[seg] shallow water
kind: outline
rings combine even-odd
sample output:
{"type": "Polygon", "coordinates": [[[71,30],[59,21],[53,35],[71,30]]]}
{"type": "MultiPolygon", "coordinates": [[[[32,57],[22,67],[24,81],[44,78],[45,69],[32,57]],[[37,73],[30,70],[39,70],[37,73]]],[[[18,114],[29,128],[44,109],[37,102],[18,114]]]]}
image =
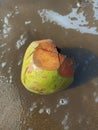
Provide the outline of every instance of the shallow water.
{"type": "Polygon", "coordinates": [[[63,1],[50,0],[44,1],[46,0],[27,0],[29,1],[23,0],[5,0],[7,1],[0,0],[0,130],[97,130],[98,128],[98,42],[98,0],[87,0],[90,2],[85,2],[85,0],[82,2],[70,0],[61,0],[63,1]],[[23,56],[27,47],[32,41],[47,38],[53,39],[55,43],[58,47],[63,48],[61,51],[64,54],[74,57],[76,64],[76,69],[75,78],[74,82],[70,88],[66,90],[52,95],[44,96],[40,96],[29,92],[25,89],[21,83],[20,78],[21,68],[23,56]]]}

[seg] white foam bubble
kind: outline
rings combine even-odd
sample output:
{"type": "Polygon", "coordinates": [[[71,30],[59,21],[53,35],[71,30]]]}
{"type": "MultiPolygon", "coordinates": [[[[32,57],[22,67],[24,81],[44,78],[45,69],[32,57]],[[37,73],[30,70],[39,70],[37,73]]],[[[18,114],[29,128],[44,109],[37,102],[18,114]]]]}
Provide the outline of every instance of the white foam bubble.
{"type": "Polygon", "coordinates": [[[25,21],[25,25],[31,24],[31,21],[29,20],[27,21],[25,21]]]}
{"type": "Polygon", "coordinates": [[[81,7],[80,2],[77,2],[76,4],[78,8],[81,7]]]}
{"type": "Polygon", "coordinates": [[[9,75],[10,74],[12,70],[11,66],[9,66],[8,71],[9,75]]]}
{"type": "Polygon", "coordinates": [[[19,6],[15,6],[15,14],[18,15],[20,13],[18,7],[19,6]]]}
{"type": "Polygon", "coordinates": [[[51,109],[50,108],[46,108],[45,110],[48,115],[52,114],[51,113],[51,109]]]}
{"type": "Polygon", "coordinates": [[[12,83],[12,80],[13,78],[11,74],[9,77],[9,83],[12,83]]]}
{"type": "Polygon", "coordinates": [[[41,108],[39,111],[40,115],[41,114],[44,112],[44,108],[41,108]]]}
{"type": "Polygon", "coordinates": [[[61,106],[69,104],[68,103],[68,99],[66,98],[61,98],[59,101],[59,102],[56,107],[57,107],[57,108],[61,106]]]}
{"type": "Polygon", "coordinates": [[[17,64],[19,65],[17,66],[20,66],[22,62],[22,59],[20,59],[17,64]]]}
{"type": "Polygon", "coordinates": [[[2,33],[3,31],[3,36],[4,38],[8,37],[8,35],[10,32],[12,28],[10,23],[9,20],[12,15],[12,12],[7,13],[6,15],[2,20],[3,24],[3,28],[2,33]]]}
{"type": "Polygon", "coordinates": [[[98,95],[95,99],[95,102],[98,103],[98,95]]]}
{"type": "Polygon", "coordinates": [[[30,110],[31,113],[36,107],[37,109],[37,103],[35,102],[31,105],[30,110]]]}
{"type": "Polygon", "coordinates": [[[3,62],[2,64],[1,62],[1,67],[4,68],[6,66],[7,62],[3,62]]]}
{"type": "Polygon", "coordinates": [[[67,113],[62,121],[63,122],[61,122],[64,127],[64,130],[68,130],[69,129],[68,122],[68,118],[69,114],[67,113]]]}
{"type": "Polygon", "coordinates": [[[20,34],[20,37],[18,41],[17,40],[16,45],[17,49],[20,49],[25,43],[27,39],[23,33],[21,36],[20,34]]]}

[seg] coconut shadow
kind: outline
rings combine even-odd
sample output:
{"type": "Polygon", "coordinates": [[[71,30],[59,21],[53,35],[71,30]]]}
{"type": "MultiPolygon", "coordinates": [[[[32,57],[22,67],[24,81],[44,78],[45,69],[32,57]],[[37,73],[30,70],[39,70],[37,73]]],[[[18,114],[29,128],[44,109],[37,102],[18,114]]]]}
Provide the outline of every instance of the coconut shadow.
{"type": "Polygon", "coordinates": [[[69,88],[67,89],[74,88],[89,81],[98,76],[98,57],[96,56],[90,51],[86,49],[80,48],[60,48],[62,49],[58,49],[61,54],[66,55],[73,58],[75,62],[75,69],[74,82],[70,85],[72,86],[67,87],[69,88]]]}

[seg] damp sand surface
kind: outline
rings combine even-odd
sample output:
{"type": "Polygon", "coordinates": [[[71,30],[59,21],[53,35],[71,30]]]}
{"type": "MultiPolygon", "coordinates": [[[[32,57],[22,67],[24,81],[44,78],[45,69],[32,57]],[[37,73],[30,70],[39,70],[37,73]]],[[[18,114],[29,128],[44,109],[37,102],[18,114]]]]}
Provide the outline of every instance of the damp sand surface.
{"type": "Polygon", "coordinates": [[[65,0],[60,1],[52,0],[27,0],[13,0],[0,0],[0,130],[97,130],[98,128],[98,0],[85,0],[81,1],[65,0]],[[34,40],[47,39],[52,39],[59,48],[64,48],[60,50],[64,54],[74,57],[76,64],[76,69],[75,78],[74,82],[70,88],[61,92],[46,96],[42,96],[34,94],[26,90],[21,83],[20,79],[21,67],[24,53],[29,44],[34,40]]]}

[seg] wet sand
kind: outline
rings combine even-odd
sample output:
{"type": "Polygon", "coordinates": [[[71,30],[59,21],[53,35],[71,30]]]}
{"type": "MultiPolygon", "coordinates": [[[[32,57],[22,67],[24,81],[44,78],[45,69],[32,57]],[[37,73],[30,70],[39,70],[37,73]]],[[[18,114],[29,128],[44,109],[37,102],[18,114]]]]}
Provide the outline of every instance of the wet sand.
{"type": "Polygon", "coordinates": [[[98,4],[97,0],[90,1],[90,3],[87,2],[79,3],[79,1],[67,0],[58,1],[54,0],[37,0],[39,1],[33,0],[14,0],[16,1],[10,0],[0,0],[0,130],[97,130],[98,128],[98,42],[98,4]],[[20,78],[23,56],[27,47],[32,41],[46,38],[53,39],[56,45],[60,48],[62,53],[74,57],[76,62],[76,69],[75,78],[74,82],[70,88],[61,92],[46,96],[42,96],[34,94],[26,90],[21,83],[20,78]]]}

